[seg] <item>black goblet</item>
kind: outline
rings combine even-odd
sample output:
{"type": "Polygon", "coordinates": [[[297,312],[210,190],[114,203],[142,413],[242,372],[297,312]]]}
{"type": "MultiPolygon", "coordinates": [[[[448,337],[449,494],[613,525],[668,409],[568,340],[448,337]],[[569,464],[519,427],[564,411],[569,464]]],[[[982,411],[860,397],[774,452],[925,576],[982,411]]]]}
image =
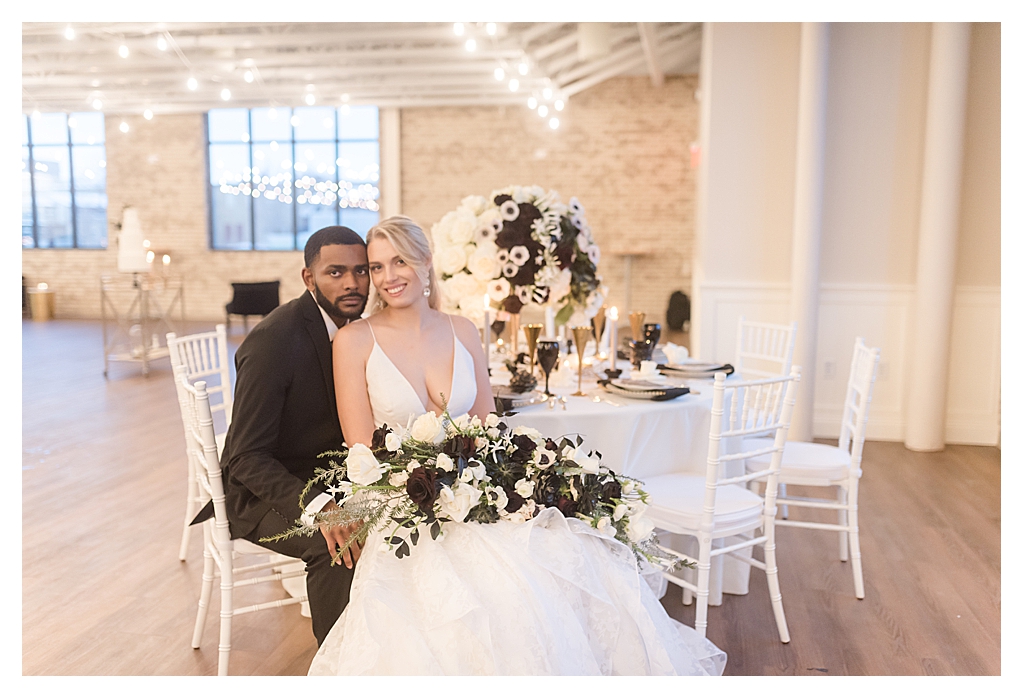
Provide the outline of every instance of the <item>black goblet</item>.
{"type": "Polygon", "coordinates": [[[653,351],[659,341],[661,334],[661,325],[658,323],[647,323],[643,325],[643,338],[651,341],[650,351],[652,356],[653,351]]]}
{"type": "Polygon", "coordinates": [[[537,342],[536,348],[537,354],[537,361],[545,375],[545,395],[553,396],[549,389],[549,376],[557,362],[559,354],[559,343],[554,340],[542,340],[537,342]]]}
{"type": "Polygon", "coordinates": [[[631,359],[632,365],[639,370],[642,361],[651,359],[653,351],[653,342],[649,339],[639,339],[630,341],[630,346],[632,354],[631,359]]]}

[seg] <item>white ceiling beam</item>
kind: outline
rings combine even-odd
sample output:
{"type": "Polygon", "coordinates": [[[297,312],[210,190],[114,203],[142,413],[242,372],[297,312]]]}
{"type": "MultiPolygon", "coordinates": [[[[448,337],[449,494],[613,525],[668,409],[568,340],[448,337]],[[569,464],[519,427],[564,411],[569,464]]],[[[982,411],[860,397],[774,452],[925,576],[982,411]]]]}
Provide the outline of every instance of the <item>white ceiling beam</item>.
{"type": "Polygon", "coordinates": [[[657,53],[658,40],[655,28],[651,23],[637,23],[641,43],[648,70],[650,74],[652,85],[656,88],[662,87],[664,83],[664,73],[658,62],[657,53]]]}
{"type": "MultiPolygon", "coordinates": [[[[643,65],[646,60],[641,51],[630,59],[623,60],[616,65],[611,66],[602,71],[593,73],[574,82],[567,84],[561,84],[561,88],[564,94],[571,96],[596,85],[606,80],[643,65]]],[[[689,44],[698,41],[699,37],[689,34],[679,39],[660,44],[658,48],[658,54],[672,53],[685,50],[689,44]]]]}

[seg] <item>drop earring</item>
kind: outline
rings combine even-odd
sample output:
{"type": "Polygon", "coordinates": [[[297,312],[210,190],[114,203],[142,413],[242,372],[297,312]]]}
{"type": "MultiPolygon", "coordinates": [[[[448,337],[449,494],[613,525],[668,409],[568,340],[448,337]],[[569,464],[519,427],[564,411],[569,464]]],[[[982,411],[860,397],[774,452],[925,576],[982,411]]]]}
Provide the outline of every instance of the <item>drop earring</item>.
{"type": "Polygon", "coordinates": [[[429,287],[428,286],[424,288],[423,295],[426,297],[430,297],[431,293],[431,291],[429,287]]]}

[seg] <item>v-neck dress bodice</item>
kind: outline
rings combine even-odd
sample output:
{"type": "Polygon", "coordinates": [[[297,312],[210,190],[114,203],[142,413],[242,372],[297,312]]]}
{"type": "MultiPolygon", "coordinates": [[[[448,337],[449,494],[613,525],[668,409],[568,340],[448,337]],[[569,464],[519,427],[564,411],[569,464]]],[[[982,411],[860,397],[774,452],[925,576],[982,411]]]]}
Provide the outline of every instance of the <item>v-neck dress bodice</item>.
{"type": "MultiPolygon", "coordinates": [[[[375,427],[384,425],[405,428],[410,420],[424,414],[427,410],[416,390],[382,349],[376,339],[371,323],[367,320],[375,344],[366,363],[366,381],[375,427]]],[[[452,335],[454,347],[452,378],[450,388],[444,394],[451,417],[457,417],[467,413],[475,402],[477,393],[473,359],[470,353],[458,339],[452,324],[452,335]]]]}

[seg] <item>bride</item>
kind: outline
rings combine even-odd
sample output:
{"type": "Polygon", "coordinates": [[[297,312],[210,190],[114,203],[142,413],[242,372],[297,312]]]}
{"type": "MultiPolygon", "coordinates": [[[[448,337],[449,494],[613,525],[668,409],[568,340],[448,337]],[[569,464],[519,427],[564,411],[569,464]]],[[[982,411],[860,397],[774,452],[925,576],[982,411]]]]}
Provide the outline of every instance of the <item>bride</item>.
{"type": "MultiPolygon", "coordinates": [[[[690,628],[670,619],[639,571],[632,553],[577,519],[565,519],[557,509],[546,509],[528,523],[448,523],[438,540],[423,535],[411,555],[399,560],[383,542],[383,532],[371,533],[361,550],[353,545],[351,558],[358,559],[349,604],[317,652],[309,671],[310,675],[515,674],[537,675],[636,674],[687,675],[721,674],[725,654],[690,628]]],[[[366,234],[372,286],[369,317],[339,329],[332,346],[339,419],[348,444],[371,444],[374,429],[383,424],[402,426],[427,411],[484,417],[495,409],[479,333],[469,320],[439,312],[439,292],[426,235],[410,218],[398,216],[383,220],[366,234]]]]}

